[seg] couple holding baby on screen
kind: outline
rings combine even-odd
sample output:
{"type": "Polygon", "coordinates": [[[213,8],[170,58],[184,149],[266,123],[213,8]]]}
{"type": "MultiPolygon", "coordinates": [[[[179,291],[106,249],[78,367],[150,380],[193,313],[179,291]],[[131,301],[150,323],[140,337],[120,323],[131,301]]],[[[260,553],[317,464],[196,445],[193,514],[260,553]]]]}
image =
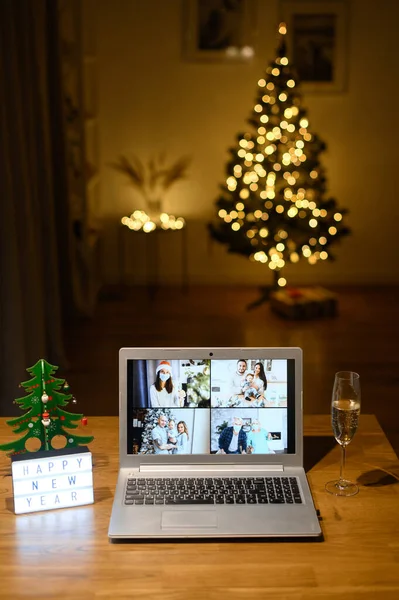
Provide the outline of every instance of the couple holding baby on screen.
{"type": "Polygon", "coordinates": [[[189,454],[189,434],[187,426],[184,421],[179,421],[176,428],[175,421],[172,419],[168,420],[165,415],[161,414],[158,419],[157,424],[152,431],[152,437],[155,454],[189,454]]]}
{"type": "Polygon", "coordinates": [[[267,381],[263,364],[258,361],[254,366],[253,371],[248,370],[247,360],[240,358],[237,362],[236,370],[233,374],[230,381],[229,402],[236,406],[244,405],[247,406],[264,406],[265,394],[267,387],[267,381]]]}

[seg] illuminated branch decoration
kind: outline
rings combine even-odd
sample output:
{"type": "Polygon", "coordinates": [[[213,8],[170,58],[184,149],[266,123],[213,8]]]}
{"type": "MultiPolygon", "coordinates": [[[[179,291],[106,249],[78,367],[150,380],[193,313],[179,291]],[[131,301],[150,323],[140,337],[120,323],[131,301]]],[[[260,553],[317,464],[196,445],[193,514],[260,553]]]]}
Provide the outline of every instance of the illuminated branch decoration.
{"type": "Polygon", "coordinates": [[[343,217],[348,210],[338,208],[335,198],[326,198],[326,179],[324,169],[318,158],[326,147],[319,137],[311,130],[293,72],[289,65],[284,38],[286,31],[285,23],[279,25],[280,43],[275,60],[267,68],[265,76],[258,81],[258,96],[249,123],[253,131],[237,135],[238,147],[230,149],[231,157],[227,165],[226,183],[221,186],[222,192],[216,203],[218,210],[218,221],[209,225],[212,238],[228,246],[229,251],[248,256],[251,260],[266,264],[274,274],[274,284],[283,287],[287,283],[281,272],[287,262],[296,263],[303,257],[312,265],[333,257],[329,246],[351,231],[343,224],[343,217]]]}
{"type": "Polygon", "coordinates": [[[130,160],[125,156],[121,156],[118,161],[109,165],[119,172],[127,176],[130,184],[139,191],[145,201],[148,213],[142,210],[135,210],[130,217],[122,217],[122,223],[135,231],[142,229],[148,233],[156,229],[157,225],[164,229],[182,229],[186,223],[182,217],[177,218],[162,211],[162,200],[169,189],[176,183],[186,177],[186,173],[191,159],[185,155],[169,167],[165,166],[165,158],[163,154],[155,159],[151,158],[145,167],[138,157],[134,156],[130,160]]]}

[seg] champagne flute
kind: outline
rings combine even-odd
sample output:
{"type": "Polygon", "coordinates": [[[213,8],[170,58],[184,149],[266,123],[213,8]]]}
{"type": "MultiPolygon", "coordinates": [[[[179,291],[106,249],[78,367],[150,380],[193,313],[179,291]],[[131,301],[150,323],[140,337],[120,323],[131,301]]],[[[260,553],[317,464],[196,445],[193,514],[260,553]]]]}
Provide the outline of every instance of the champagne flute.
{"type": "Polygon", "coordinates": [[[339,479],[328,482],[325,487],[328,492],[338,496],[351,496],[357,494],[359,490],[358,486],[344,478],[344,472],[346,456],[346,447],[350,442],[355,434],[358,426],[361,402],[360,379],[357,373],[350,371],[343,371],[336,373],[333,387],[331,407],[332,421],[332,427],[335,439],[340,444],[342,449],[339,479]]]}

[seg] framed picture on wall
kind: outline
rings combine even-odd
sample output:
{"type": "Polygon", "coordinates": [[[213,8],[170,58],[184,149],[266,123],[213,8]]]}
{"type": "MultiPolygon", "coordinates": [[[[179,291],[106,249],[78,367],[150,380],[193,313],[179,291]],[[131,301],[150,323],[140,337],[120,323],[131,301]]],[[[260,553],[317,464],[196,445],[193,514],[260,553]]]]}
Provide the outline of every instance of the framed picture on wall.
{"type": "Polygon", "coordinates": [[[252,419],[247,417],[243,417],[245,418],[242,418],[243,423],[242,428],[245,432],[247,432],[251,431],[251,427],[252,419]]]}
{"type": "Polygon", "coordinates": [[[288,56],[296,70],[303,92],[342,92],[346,90],[347,84],[348,42],[348,0],[280,0],[281,18],[287,25],[287,36],[288,56]]]}
{"type": "Polygon", "coordinates": [[[254,51],[253,45],[256,21],[256,0],[184,0],[183,4],[184,14],[184,55],[187,60],[210,62],[247,61],[253,57],[254,51]]]}

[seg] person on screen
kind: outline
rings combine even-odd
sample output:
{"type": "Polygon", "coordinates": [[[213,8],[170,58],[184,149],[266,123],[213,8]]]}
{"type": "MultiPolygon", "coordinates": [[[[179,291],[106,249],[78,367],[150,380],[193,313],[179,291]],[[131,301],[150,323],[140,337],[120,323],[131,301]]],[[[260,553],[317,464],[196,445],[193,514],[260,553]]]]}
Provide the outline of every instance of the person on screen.
{"type": "Polygon", "coordinates": [[[242,392],[244,395],[244,399],[250,401],[254,400],[258,400],[261,396],[261,394],[258,390],[254,385],[253,380],[254,382],[254,374],[249,372],[245,376],[244,382],[242,386],[242,392]]]}
{"type": "Polygon", "coordinates": [[[172,369],[171,364],[167,361],[161,361],[156,368],[156,381],[150,386],[150,395],[151,407],[155,408],[176,407],[183,407],[185,394],[184,390],[178,391],[172,380],[172,369]]]}
{"type": "Polygon", "coordinates": [[[243,422],[241,417],[234,417],[232,426],[223,429],[219,437],[218,446],[219,444],[219,453],[226,454],[239,454],[246,453],[247,445],[247,434],[242,428],[243,422]]]}
{"type": "Polygon", "coordinates": [[[152,429],[152,438],[154,446],[154,454],[168,454],[172,446],[168,442],[168,431],[166,426],[167,424],[167,417],[161,414],[158,419],[157,425],[152,429]]]}
{"type": "Polygon", "coordinates": [[[177,449],[176,447],[177,441],[178,431],[176,427],[174,419],[170,419],[168,423],[168,428],[167,432],[168,438],[168,443],[173,446],[170,451],[171,455],[177,453],[177,449]]]}
{"type": "Polygon", "coordinates": [[[254,376],[253,383],[254,387],[258,390],[259,394],[264,395],[266,391],[267,387],[267,381],[263,364],[260,362],[256,362],[254,370],[254,376]]]}
{"type": "Polygon", "coordinates": [[[256,418],[252,420],[251,430],[247,436],[247,452],[253,454],[274,454],[274,452],[269,446],[268,442],[270,434],[263,428],[262,428],[259,420],[256,418]]]}
{"type": "Polygon", "coordinates": [[[243,359],[239,359],[237,362],[236,371],[232,376],[230,380],[230,391],[229,389],[230,396],[238,395],[242,394],[242,386],[244,382],[247,369],[247,362],[243,359]]]}
{"type": "Polygon", "coordinates": [[[187,425],[184,421],[179,421],[177,425],[177,429],[178,433],[177,438],[177,444],[176,448],[177,450],[177,454],[188,454],[189,450],[188,446],[189,436],[187,425]]]}

